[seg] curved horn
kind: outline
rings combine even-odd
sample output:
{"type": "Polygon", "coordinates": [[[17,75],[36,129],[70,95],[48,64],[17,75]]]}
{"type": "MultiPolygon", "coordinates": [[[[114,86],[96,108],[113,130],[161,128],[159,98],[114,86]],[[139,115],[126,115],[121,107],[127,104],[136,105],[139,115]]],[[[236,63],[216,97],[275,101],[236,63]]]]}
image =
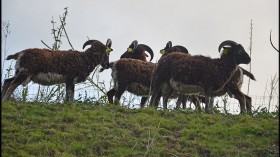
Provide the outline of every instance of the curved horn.
{"type": "Polygon", "coordinates": [[[231,46],[231,47],[239,44],[237,44],[237,43],[231,40],[227,40],[225,41],[224,41],[219,45],[218,50],[220,53],[221,48],[227,45],[231,46]]]}
{"type": "Polygon", "coordinates": [[[179,49],[180,52],[184,53],[189,54],[187,48],[184,48],[186,47],[179,45],[175,45],[177,46],[173,46],[173,48],[179,49]]]}
{"type": "Polygon", "coordinates": [[[83,44],[83,49],[88,45],[90,45],[94,42],[98,40],[89,40],[87,41],[83,44]]]}
{"type": "Polygon", "coordinates": [[[107,38],[106,46],[110,48],[111,48],[112,44],[112,40],[109,38],[108,40],[107,38]]]}
{"type": "Polygon", "coordinates": [[[149,52],[151,59],[150,57],[150,61],[153,59],[154,55],[153,50],[148,46],[144,44],[140,44],[136,47],[138,48],[139,47],[144,49],[145,51],[149,52]]]}

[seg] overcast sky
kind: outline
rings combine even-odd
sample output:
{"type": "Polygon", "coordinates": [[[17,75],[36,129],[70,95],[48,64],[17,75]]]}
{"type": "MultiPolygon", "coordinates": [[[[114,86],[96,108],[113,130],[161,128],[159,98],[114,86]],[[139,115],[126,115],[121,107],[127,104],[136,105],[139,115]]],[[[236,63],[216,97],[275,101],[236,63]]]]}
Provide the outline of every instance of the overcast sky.
{"type": "MultiPolygon", "coordinates": [[[[9,21],[11,32],[7,40],[7,46],[8,54],[12,54],[27,48],[46,48],[41,42],[41,39],[51,46],[53,42],[51,31],[52,26],[51,21],[53,16],[54,21],[59,21],[59,15],[62,16],[65,7],[68,7],[68,12],[66,29],[74,48],[82,51],[82,45],[88,38],[100,40],[105,43],[108,38],[112,38],[112,47],[114,50],[111,54],[110,61],[116,61],[132,41],[136,39],[139,43],[146,44],[152,48],[155,54],[154,60],[151,62],[156,62],[160,56],[159,51],[165,46],[168,41],[172,41],[173,45],[183,45],[188,49],[190,54],[195,55],[199,54],[215,58],[219,57],[218,47],[221,42],[225,40],[233,40],[243,45],[248,52],[249,43],[250,21],[253,20],[253,35],[252,72],[258,81],[251,81],[250,91],[250,95],[255,95],[262,96],[267,82],[273,75],[278,74],[279,66],[279,53],[274,50],[270,44],[269,39],[269,33],[272,28],[272,39],[276,47],[279,49],[279,0],[137,0],[38,0],[2,0],[2,21],[9,21]]],[[[103,79],[110,78],[111,69],[101,73],[103,79]]],[[[248,79],[245,75],[242,91],[247,94],[247,83],[248,79]]],[[[64,39],[61,49],[70,49],[70,47],[64,39]]],[[[249,65],[241,65],[245,69],[249,69],[249,65]]],[[[8,66],[11,62],[5,62],[8,66]]]]}

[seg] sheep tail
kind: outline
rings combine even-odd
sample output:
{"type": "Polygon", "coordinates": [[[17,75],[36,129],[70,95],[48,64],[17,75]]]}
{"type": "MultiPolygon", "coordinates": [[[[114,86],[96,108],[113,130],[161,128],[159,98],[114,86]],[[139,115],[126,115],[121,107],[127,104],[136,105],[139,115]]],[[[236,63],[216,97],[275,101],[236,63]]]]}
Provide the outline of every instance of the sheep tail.
{"type": "Polygon", "coordinates": [[[19,56],[20,53],[18,53],[11,55],[7,56],[6,60],[14,59],[17,60],[19,56]]]}
{"type": "Polygon", "coordinates": [[[241,68],[243,72],[243,74],[249,77],[250,79],[255,80],[256,80],[253,74],[250,72],[242,68],[241,68]]]}

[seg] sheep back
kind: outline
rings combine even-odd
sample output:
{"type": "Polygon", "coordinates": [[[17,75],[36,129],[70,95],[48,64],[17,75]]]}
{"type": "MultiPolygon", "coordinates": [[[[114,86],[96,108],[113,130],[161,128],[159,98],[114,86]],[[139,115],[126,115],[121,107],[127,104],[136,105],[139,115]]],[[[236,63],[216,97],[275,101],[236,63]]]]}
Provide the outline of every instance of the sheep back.
{"type": "Polygon", "coordinates": [[[55,73],[65,75],[71,75],[75,76],[85,72],[88,73],[93,69],[95,65],[93,65],[86,53],[82,53],[77,51],[56,51],[45,49],[27,49],[23,51],[22,50],[21,55],[17,61],[16,66],[19,67],[27,69],[32,73],[35,74],[40,72],[47,73],[55,73]]]}
{"type": "Polygon", "coordinates": [[[172,79],[177,82],[181,82],[185,84],[192,85],[196,85],[204,87],[214,87],[214,91],[224,87],[225,84],[229,81],[233,74],[233,70],[227,70],[237,68],[229,64],[224,64],[231,61],[226,59],[222,62],[217,59],[212,59],[209,57],[198,55],[193,56],[185,54],[178,52],[174,52],[165,56],[164,56],[159,60],[157,68],[155,70],[152,81],[152,85],[155,87],[159,87],[162,82],[168,82],[172,79]],[[220,74],[222,73],[228,77],[221,77],[220,74]]]}

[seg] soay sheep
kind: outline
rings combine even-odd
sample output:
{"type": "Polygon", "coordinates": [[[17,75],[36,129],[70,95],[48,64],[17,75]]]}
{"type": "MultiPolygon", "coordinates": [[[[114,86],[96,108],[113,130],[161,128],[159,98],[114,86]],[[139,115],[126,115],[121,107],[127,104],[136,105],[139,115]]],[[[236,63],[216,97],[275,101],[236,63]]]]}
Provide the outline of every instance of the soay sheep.
{"type": "MultiPolygon", "coordinates": [[[[200,55],[196,55],[192,56],[187,54],[179,53],[175,52],[163,57],[159,60],[158,64],[154,71],[152,79],[152,94],[150,106],[158,107],[159,98],[164,94],[167,98],[174,92],[182,93],[187,94],[194,94],[205,95],[205,108],[206,112],[210,112],[209,107],[210,98],[214,95],[212,94],[224,89],[225,85],[229,82],[231,78],[237,69],[239,64],[250,64],[251,59],[247,53],[244,49],[242,45],[230,40],[226,40],[220,44],[218,50],[220,51],[223,47],[223,51],[220,58],[214,59],[204,56],[200,55]]],[[[241,106],[241,113],[243,113],[245,109],[244,102],[241,106]]]]}
{"type": "MultiPolygon", "coordinates": [[[[117,104],[119,101],[121,96],[126,90],[129,92],[139,96],[142,96],[140,106],[144,107],[145,104],[150,93],[150,88],[151,76],[154,68],[156,64],[155,63],[147,62],[144,58],[147,56],[143,50],[139,51],[138,49],[139,45],[135,44],[133,46],[137,45],[137,48],[130,47],[128,50],[134,49],[134,51],[130,51],[126,52],[122,55],[120,60],[116,62],[112,68],[112,75],[114,82],[114,88],[107,93],[109,102],[117,104]],[[115,95],[115,101],[113,102],[113,98],[115,95]]],[[[177,46],[171,47],[171,42],[169,42],[164,50],[161,50],[161,53],[164,55],[174,51],[180,51],[188,53],[187,49],[181,46],[177,46]]],[[[151,53],[153,51],[150,49],[151,53]]]]}
{"type": "MultiPolygon", "coordinates": [[[[253,74],[239,66],[230,80],[225,86],[223,89],[215,93],[215,92],[212,94],[213,96],[210,101],[210,108],[214,106],[213,105],[214,97],[219,96],[221,96],[227,93],[231,98],[236,98],[239,102],[241,105],[239,106],[245,106],[248,113],[251,113],[252,111],[252,107],[251,109],[252,103],[251,97],[245,94],[241,91],[241,89],[243,82],[243,76],[245,75],[249,77],[250,79],[255,80],[256,80],[253,74]],[[245,98],[245,103],[244,101],[245,98]]],[[[201,102],[205,103],[205,99],[202,97],[200,97],[201,102]]],[[[177,103],[177,108],[179,108],[179,105],[181,105],[177,103]]],[[[183,104],[183,108],[187,108],[184,105],[186,104],[183,104]]],[[[180,100],[183,98],[179,98],[180,100]]],[[[180,101],[178,102],[180,103],[180,101]]]]}
{"type": "Polygon", "coordinates": [[[51,85],[63,83],[66,83],[66,101],[73,101],[74,97],[74,88],[75,84],[85,81],[86,79],[94,69],[99,64],[104,68],[109,68],[109,53],[113,50],[111,47],[112,43],[111,39],[107,39],[106,45],[97,40],[89,40],[84,43],[83,50],[86,46],[91,45],[85,52],[73,51],[64,51],[44,49],[35,48],[31,49],[27,49],[19,52],[13,55],[9,55],[6,60],[13,59],[17,60],[15,67],[15,73],[14,77],[6,79],[2,88],[2,93],[1,95],[2,101],[8,100],[11,96],[15,89],[21,84],[25,86],[32,80],[35,84],[36,83],[43,85],[51,85]]]}
{"type": "MultiPolygon", "coordinates": [[[[150,84],[148,79],[145,78],[146,75],[148,77],[147,73],[150,73],[149,69],[153,68],[153,63],[145,61],[147,56],[145,52],[146,50],[150,55],[151,56],[150,61],[152,60],[154,55],[153,51],[149,46],[142,44],[138,44],[137,39],[130,44],[130,45],[126,52],[122,54],[120,60],[117,61],[111,64],[110,63],[110,68],[112,68],[112,75],[111,73],[114,83],[114,88],[108,91],[107,94],[109,102],[109,103],[113,104],[118,104],[121,96],[126,90],[137,95],[142,95],[140,96],[146,95],[149,91],[150,84]],[[142,73],[142,76],[141,74],[139,78],[136,73],[142,73]],[[145,63],[147,63],[147,66],[144,66],[145,63]],[[115,96],[115,101],[113,100],[114,98],[115,96]],[[144,67],[146,68],[141,68],[144,67]]],[[[142,97],[141,102],[145,102],[147,98],[146,97],[142,97]]]]}
{"type": "Polygon", "coordinates": [[[153,50],[148,46],[144,44],[138,44],[138,41],[136,40],[134,40],[129,46],[127,49],[127,51],[122,54],[120,58],[127,58],[136,59],[144,61],[148,61],[147,60],[146,58],[149,56],[144,52],[147,51],[150,55],[150,60],[151,62],[154,56],[153,50]]]}
{"type": "MultiPolygon", "coordinates": [[[[255,80],[255,78],[253,74],[239,66],[238,68],[229,82],[229,83],[226,84],[224,89],[216,93],[213,93],[213,96],[217,96],[221,96],[227,93],[232,99],[233,97],[237,99],[241,105],[246,107],[247,112],[251,113],[251,105],[252,107],[251,101],[251,97],[250,97],[242,92],[241,91],[241,87],[243,83],[243,75],[247,75],[250,79],[255,80]],[[244,96],[246,100],[246,106],[242,104],[244,104],[244,96]]],[[[198,95],[189,95],[181,94],[178,96],[178,94],[174,94],[170,97],[178,97],[178,100],[176,104],[176,108],[179,108],[181,103],[183,107],[184,110],[186,107],[186,101],[188,100],[193,103],[195,104],[196,108],[200,111],[201,109],[199,105],[200,101],[204,103],[205,103],[205,99],[204,96],[198,95]]],[[[173,46],[172,45],[171,41],[169,41],[164,49],[160,51],[161,54],[166,55],[174,51],[174,52],[178,52],[175,47],[171,48],[173,46]],[[168,49],[167,53],[166,49],[168,49]]],[[[186,52],[188,52],[186,48],[178,45],[179,46],[174,46],[186,52]]],[[[166,109],[167,107],[167,101],[168,101],[164,96],[163,105],[166,109]]],[[[212,97],[210,101],[211,107],[213,106],[213,98],[215,97],[212,97]]]]}
{"type": "MultiPolygon", "coordinates": [[[[169,97],[172,98],[178,98],[176,104],[176,108],[178,109],[181,103],[184,109],[185,108],[187,100],[188,100],[194,104],[198,110],[199,111],[201,111],[200,105],[199,104],[200,100],[204,98],[204,97],[196,95],[188,95],[176,93],[174,93],[169,97]]],[[[184,46],[178,45],[172,47],[172,43],[170,40],[166,45],[164,49],[160,50],[161,55],[162,54],[161,58],[162,57],[169,54],[173,52],[179,52],[183,53],[188,54],[188,51],[184,46]]],[[[168,99],[167,97],[163,97],[163,108],[166,109],[167,109],[167,103],[168,99]]]]}

